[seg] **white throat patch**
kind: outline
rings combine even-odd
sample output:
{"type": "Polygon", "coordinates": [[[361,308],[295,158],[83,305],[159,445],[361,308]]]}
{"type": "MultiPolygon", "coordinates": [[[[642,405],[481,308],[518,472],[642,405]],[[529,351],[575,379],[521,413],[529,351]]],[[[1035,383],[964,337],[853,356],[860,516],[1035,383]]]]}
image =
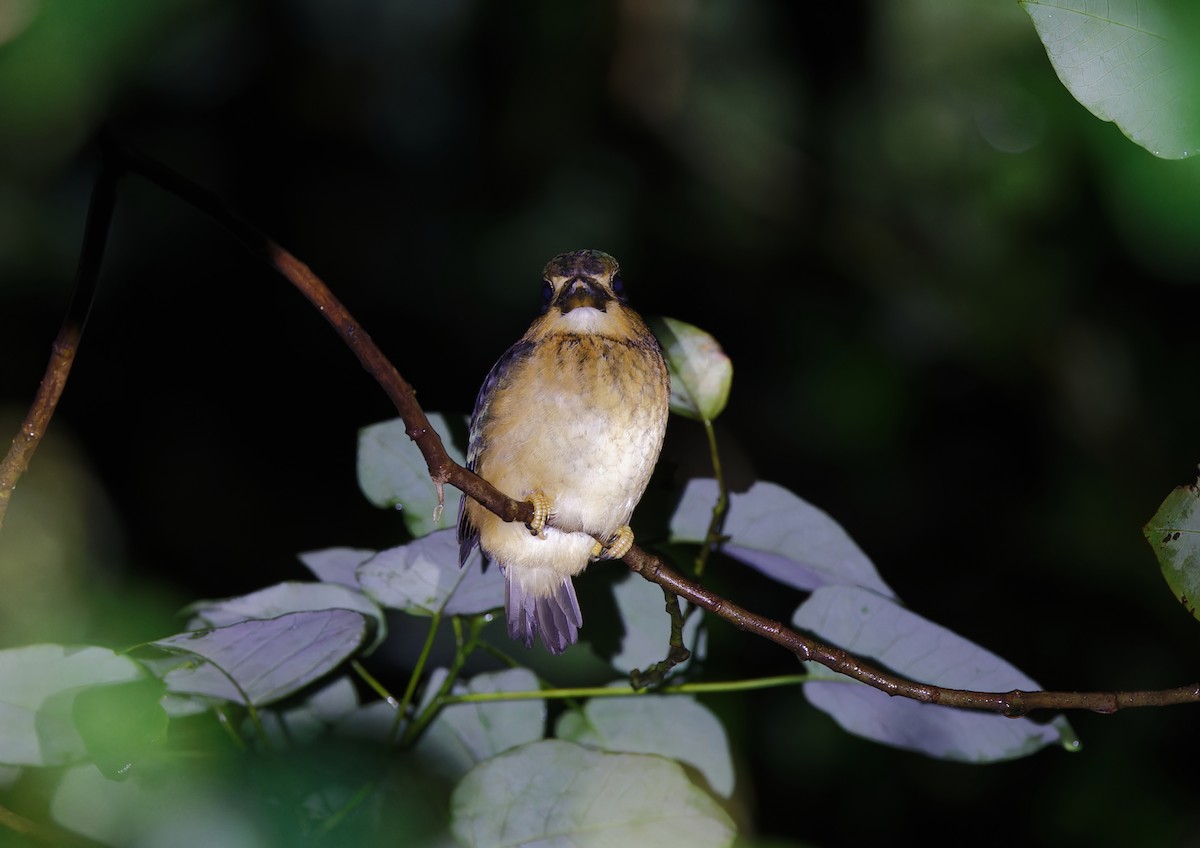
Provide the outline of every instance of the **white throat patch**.
{"type": "Polygon", "coordinates": [[[560,317],[560,326],[573,332],[584,333],[596,332],[612,319],[608,314],[596,308],[584,306],[575,308],[560,317]]]}

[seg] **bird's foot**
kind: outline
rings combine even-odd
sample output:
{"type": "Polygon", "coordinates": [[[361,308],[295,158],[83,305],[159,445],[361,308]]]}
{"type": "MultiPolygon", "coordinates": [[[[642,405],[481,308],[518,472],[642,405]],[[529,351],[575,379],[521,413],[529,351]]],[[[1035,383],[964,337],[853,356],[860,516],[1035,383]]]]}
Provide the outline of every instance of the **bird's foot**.
{"type": "Polygon", "coordinates": [[[526,499],[534,508],[533,518],[526,525],[532,535],[541,537],[551,513],[551,501],[544,493],[539,490],[530,494],[526,499]]]}
{"type": "Polygon", "coordinates": [[[598,540],[593,547],[591,554],[591,561],[604,560],[620,560],[628,553],[634,542],[634,535],[628,524],[620,527],[604,546],[598,540]]]}

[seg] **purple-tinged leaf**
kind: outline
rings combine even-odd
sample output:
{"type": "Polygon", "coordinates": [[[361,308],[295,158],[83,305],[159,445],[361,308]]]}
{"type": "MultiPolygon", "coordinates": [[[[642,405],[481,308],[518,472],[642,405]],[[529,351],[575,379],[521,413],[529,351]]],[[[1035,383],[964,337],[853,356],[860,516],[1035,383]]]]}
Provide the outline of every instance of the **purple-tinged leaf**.
{"type": "MultiPolygon", "coordinates": [[[[723,533],[727,538],[721,549],[723,553],[754,568],[772,579],[801,590],[810,590],[827,585],[845,585],[860,586],[889,597],[895,596],[865,554],[829,515],[782,487],[772,483],[759,481],[744,493],[731,493],[723,533]]],[[[669,527],[672,542],[704,543],[718,491],[716,481],[710,478],[690,479],[669,527]]]]}
{"type": "MultiPolygon", "coordinates": [[[[792,617],[794,626],[914,681],[950,688],[994,692],[1041,689],[1034,681],[992,653],[874,593],[857,587],[840,586],[817,589],[792,617]]],[[[809,672],[829,679],[804,684],[804,692],[813,705],[832,716],[844,730],[881,743],[943,759],[979,763],[1018,758],[1055,742],[1073,751],[1079,745],[1064,717],[1045,725],[1026,718],[1009,718],[993,713],[942,707],[890,695],[810,662],[805,664],[809,672]]]]}
{"type": "Polygon", "coordinates": [[[439,609],[447,615],[469,615],[483,613],[504,606],[504,579],[498,568],[493,566],[482,572],[480,554],[474,554],[460,570],[458,563],[458,546],[453,529],[436,532],[405,545],[383,551],[363,564],[358,571],[358,580],[365,591],[381,605],[417,615],[431,615],[439,609]]]}
{"type": "Polygon", "coordinates": [[[259,706],[284,698],[333,670],[359,649],[368,631],[368,620],[359,613],[342,609],[290,613],[273,619],[245,621],[221,628],[184,633],[151,643],[162,650],[192,655],[205,662],[201,665],[180,668],[167,673],[165,680],[170,691],[182,694],[196,694],[259,706]]]}
{"type": "Polygon", "coordinates": [[[358,566],[377,552],[371,549],[361,549],[345,547],[335,547],[326,549],[307,552],[297,555],[301,562],[322,582],[339,584],[356,589],[360,588],[357,583],[356,572],[358,566]]]}
{"type": "Polygon", "coordinates": [[[367,616],[374,624],[375,635],[369,650],[378,646],[386,636],[386,623],[383,611],[360,590],[334,583],[285,582],[242,596],[222,600],[198,601],[187,608],[195,617],[189,624],[189,629],[222,627],[242,621],[272,619],[291,612],[343,609],[355,611],[367,616]]]}

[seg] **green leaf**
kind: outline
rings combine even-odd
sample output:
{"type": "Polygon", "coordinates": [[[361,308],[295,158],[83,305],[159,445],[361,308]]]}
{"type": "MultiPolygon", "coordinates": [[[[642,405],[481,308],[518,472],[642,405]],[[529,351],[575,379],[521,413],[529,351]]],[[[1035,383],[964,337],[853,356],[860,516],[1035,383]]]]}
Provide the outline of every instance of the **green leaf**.
{"type": "Polygon", "coordinates": [[[1200,480],[1197,485],[1176,488],[1166,499],[1153,517],[1143,529],[1144,535],[1154,550],[1164,577],[1175,596],[1193,617],[1200,618],[1197,611],[1200,604],[1200,480]]]}
{"type": "MultiPolygon", "coordinates": [[[[437,490],[431,479],[423,455],[407,433],[402,419],[396,419],[366,427],[360,431],[357,467],[360,488],[371,503],[379,507],[401,509],[405,525],[415,539],[454,523],[462,493],[452,487],[444,487],[445,504],[439,522],[435,517],[439,504],[437,490]]],[[[441,437],[450,459],[465,466],[465,454],[451,438],[451,423],[440,413],[428,413],[428,418],[433,428],[441,437]]]]}
{"type": "Polygon", "coordinates": [[[712,798],[689,781],[679,764],[656,756],[602,753],[562,740],[546,740],[526,745],[485,761],[468,773],[452,795],[452,830],[462,844],[476,848],[525,845],[610,847],[651,846],[658,848],[715,848],[732,844],[735,834],[734,823],[712,798]]]}
{"type": "Polygon", "coordinates": [[[145,676],[142,668],[131,660],[112,651],[96,647],[73,648],[61,645],[45,644],[0,651],[0,763],[15,765],[49,766],[69,763],[86,755],[86,746],[76,730],[72,715],[73,702],[80,692],[93,685],[135,681],[145,676]]]}
{"type": "Polygon", "coordinates": [[[248,803],[244,793],[235,804],[232,792],[217,780],[195,768],[178,767],[158,771],[154,780],[111,781],[91,766],[67,770],[57,785],[49,811],[57,823],[98,843],[114,846],[170,846],[174,848],[256,848],[263,845],[261,824],[250,817],[269,805],[248,803]]]}
{"type": "Polygon", "coordinates": [[[140,680],[94,687],[81,691],[74,700],[72,715],[75,726],[84,742],[89,756],[103,774],[111,779],[124,779],[134,764],[165,743],[169,718],[160,702],[165,692],[165,684],[156,678],[145,678],[140,680]]]}
{"type": "Polygon", "coordinates": [[[169,690],[176,693],[201,695],[258,706],[284,698],[333,670],[357,651],[367,634],[368,620],[359,613],[342,609],[291,613],[265,621],[251,620],[211,630],[187,632],[151,643],[162,650],[192,655],[205,662],[178,668],[167,673],[165,679],[169,690]]]}
{"type": "Polygon", "coordinates": [[[187,610],[196,616],[189,624],[189,629],[221,627],[243,621],[272,619],[291,612],[343,609],[359,612],[373,622],[375,635],[368,652],[378,646],[386,636],[386,622],[382,609],[361,592],[335,583],[285,582],[246,595],[222,600],[204,600],[190,605],[187,610]]]}
{"type": "MultiPolygon", "coordinates": [[[[880,576],[872,563],[838,523],[826,513],[777,484],[757,481],[745,493],[731,493],[723,533],[727,538],[721,549],[723,553],[754,568],[772,579],[799,589],[808,590],[824,585],[857,585],[890,597],[895,595],[880,576]]],[[[689,481],[670,524],[670,541],[703,544],[707,535],[713,506],[718,496],[717,482],[710,478],[697,478],[689,481]]]]}
{"type": "MultiPolygon", "coordinates": [[[[795,613],[792,624],[858,656],[870,658],[899,675],[915,681],[950,688],[997,692],[1041,689],[1037,683],[995,655],[879,595],[857,587],[836,586],[817,589],[795,613]]],[[[804,664],[809,672],[826,679],[804,685],[805,696],[847,731],[878,742],[948,760],[981,763],[1022,757],[1050,744],[1058,743],[1071,750],[1079,746],[1066,720],[1059,715],[1051,724],[1036,723],[1027,718],[1014,719],[991,713],[938,706],[890,695],[810,662],[804,664]]]]}
{"type": "MultiPolygon", "coordinates": [[[[544,699],[472,702],[449,705],[443,709],[425,731],[416,749],[418,754],[438,773],[457,780],[479,762],[522,744],[542,739],[545,734],[546,707],[544,699]]],[[[499,672],[478,674],[465,685],[459,683],[452,688],[453,695],[501,692],[535,691],[539,688],[536,676],[528,669],[518,668],[499,672]]],[[[431,675],[426,692],[436,691],[441,685],[446,673],[443,668],[431,675]]]]}
{"type": "Polygon", "coordinates": [[[705,777],[713,791],[726,798],[731,796],[734,786],[734,769],[724,728],[712,712],[690,696],[642,695],[628,698],[598,698],[590,700],[582,710],[573,710],[563,713],[556,726],[555,735],[559,738],[613,753],[655,754],[691,765],[705,777]]]}
{"type": "Polygon", "coordinates": [[[654,331],[662,347],[671,377],[670,405],[673,412],[687,417],[710,421],[716,418],[726,406],[732,379],[732,363],[713,336],[694,326],[678,320],[665,317],[654,322],[654,331]]]}
{"type": "Polygon", "coordinates": [[[482,570],[482,559],[478,553],[473,554],[462,568],[458,563],[458,544],[453,530],[442,530],[405,545],[383,551],[360,566],[358,570],[358,580],[365,591],[383,606],[402,610],[413,615],[431,615],[440,609],[447,615],[469,615],[483,613],[504,606],[504,578],[497,567],[482,570]]]}
{"type": "Polygon", "coordinates": [[[1155,155],[1172,160],[1193,155],[1200,144],[1198,56],[1200,18],[1190,0],[1021,0],[1021,5],[1030,16],[1058,76],[1074,97],[1100,119],[1114,122],[1126,136],[1155,155]]]}

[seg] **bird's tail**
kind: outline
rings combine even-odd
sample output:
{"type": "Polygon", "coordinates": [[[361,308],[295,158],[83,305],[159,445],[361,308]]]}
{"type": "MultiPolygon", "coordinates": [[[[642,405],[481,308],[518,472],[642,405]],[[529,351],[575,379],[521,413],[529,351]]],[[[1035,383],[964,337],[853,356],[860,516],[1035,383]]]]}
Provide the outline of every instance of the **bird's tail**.
{"type": "Polygon", "coordinates": [[[577,641],[579,628],[582,624],[582,616],[571,577],[564,577],[559,585],[547,594],[536,593],[523,581],[507,573],[505,603],[508,633],[511,639],[522,641],[526,647],[532,647],[534,636],[539,636],[546,649],[553,654],[560,654],[570,645],[577,641]]]}

